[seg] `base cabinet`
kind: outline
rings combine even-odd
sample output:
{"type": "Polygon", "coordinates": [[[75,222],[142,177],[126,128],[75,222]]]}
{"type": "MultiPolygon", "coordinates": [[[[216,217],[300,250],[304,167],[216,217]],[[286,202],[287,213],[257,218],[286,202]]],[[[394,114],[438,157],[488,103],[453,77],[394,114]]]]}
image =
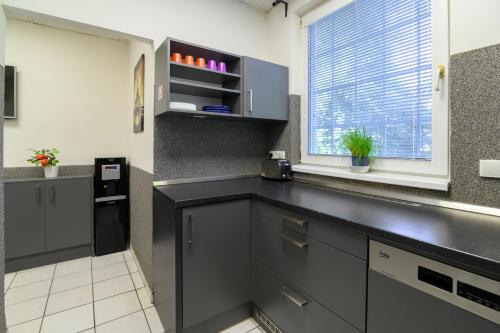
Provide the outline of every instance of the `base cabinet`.
{"type": "Polygon", "coordinates": [[[40,181],[33,181],[29,182],[6,182],[4,187],[5,191],[5,256],[6,260],[35,254],[43,252],[45,248],[44,211],[45,213],[45,196],[42,192],[44,189],[44,182],[40,181]]]}
{"type": "Polygon", "coordinates": [[[251,255],[250,246],[250,223],[251,209],[249,200],[241,200],[182,209],[182,238],[183,328],[188,328],[232,309],[250,300],[251,255]]]}
{"type": "Polygon", "coordinates": [[[257,262],[254,262],[253,268],[254,272],[252,299],[255,304],[284,332],[289,333],[329,333],[333,332],[352,333],[359,333],[359,331],[302,292],[291,285],[257,262]]]}
{"type": "Polygon", "coordinates": [[[15,267],[43,265],[47,259],[46,253],[87,245],[90,250],[92,224],[92,177],[88,177],[63,177],[54,179],[28,180],[6,180],[5,185],[5,228],[6,260],[23,260],[28,257],[26,264],[14,265],[15,267]],[[44,259],[38,262],[34,255],[42,255],[44,259]]]}

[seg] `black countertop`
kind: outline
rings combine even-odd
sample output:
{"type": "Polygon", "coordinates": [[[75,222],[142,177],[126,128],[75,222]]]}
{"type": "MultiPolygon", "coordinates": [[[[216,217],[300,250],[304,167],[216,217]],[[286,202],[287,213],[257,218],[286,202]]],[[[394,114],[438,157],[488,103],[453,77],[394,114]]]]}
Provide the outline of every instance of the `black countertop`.
{"type": "Polygon", "coordinates": [[[302,213],[367,234],[371,239],[375,239],[454,266],[500,281],[500,217],[486,215],[422,204],[416,205],[349,193],[329,188],[297,182],[276,182],[254,177],[227,180],[158,186],[155,187],[167,197],[178,208],[235,199],[254,198],[302,213]]]}

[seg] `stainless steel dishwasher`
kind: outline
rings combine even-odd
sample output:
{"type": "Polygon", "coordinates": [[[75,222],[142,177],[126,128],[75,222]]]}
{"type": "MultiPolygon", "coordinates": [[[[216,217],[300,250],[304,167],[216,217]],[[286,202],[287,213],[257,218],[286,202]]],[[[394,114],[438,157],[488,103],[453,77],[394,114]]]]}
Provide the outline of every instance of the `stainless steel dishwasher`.
{"type": "Polygon", "coordinates": [[[368,302],[367,333],[500,333],[500,282],[496,281],[395,248],[375,241],[370,241],[368,284],[368,302]]]}

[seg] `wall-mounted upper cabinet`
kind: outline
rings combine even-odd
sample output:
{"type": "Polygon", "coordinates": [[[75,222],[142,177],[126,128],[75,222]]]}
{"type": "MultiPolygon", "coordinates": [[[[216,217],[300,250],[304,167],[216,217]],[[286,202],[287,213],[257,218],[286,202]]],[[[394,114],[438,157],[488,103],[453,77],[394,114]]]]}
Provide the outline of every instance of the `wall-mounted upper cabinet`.
{"type": "Polygon", "coordinates": [[[164,41],[155,53],[155,115],[178,116],[185,116],[201,118],[278,120],[284,121],[288,120],[288,69],[285,67],[250,58],[240,56],[168,38],[164,41]],[[207,111],[203,108],[212,107],[212,111],[207,111]]]}
{"type": "Polygon", "coordinates": [[[288,121],[288,68],[283,66],[248,57],[243,57],[243,63],[244,111],[244,116],[259,119],[264,119],[288,121]]]}

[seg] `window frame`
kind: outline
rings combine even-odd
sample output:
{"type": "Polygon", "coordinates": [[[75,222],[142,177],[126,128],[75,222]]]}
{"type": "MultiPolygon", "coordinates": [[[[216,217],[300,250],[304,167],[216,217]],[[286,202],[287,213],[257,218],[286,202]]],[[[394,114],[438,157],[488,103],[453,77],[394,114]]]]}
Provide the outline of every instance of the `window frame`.
{"type": "MultiPolygon", "coordinates": [[[[449,179],[449,89],[448,85],[449,51],[449,6],[447,0],[431,0],[432,10],[432,29],[433,33],[432,48],[432,61],[433,69],[432,80],[433,84],[432,111],[432,160],[416,160],[389,158],[376,158],[372,166],[372,171],[379,172],[401,174],[449,179]],[[435,92],[434,88],[437,78],[437,67],[440,63],[445,66],[445,77],[440,83],[440,92],[435,92]]],[[[309,111],[308,88],[309,84],[308,61],[308,26],[326,15],[356,0],[329,0],[303,16],[301,26],[301,63],[300,77],[302,97],[301,110],[301,165],[295,168],[298,171],[307,172],[307,166],[347,170],[351,165],[351,158],[342,156],[309,155],[309,125],[308,121],[309,111]]],[[[311,173],[315,173],[311,167],[311,173]]]]}

